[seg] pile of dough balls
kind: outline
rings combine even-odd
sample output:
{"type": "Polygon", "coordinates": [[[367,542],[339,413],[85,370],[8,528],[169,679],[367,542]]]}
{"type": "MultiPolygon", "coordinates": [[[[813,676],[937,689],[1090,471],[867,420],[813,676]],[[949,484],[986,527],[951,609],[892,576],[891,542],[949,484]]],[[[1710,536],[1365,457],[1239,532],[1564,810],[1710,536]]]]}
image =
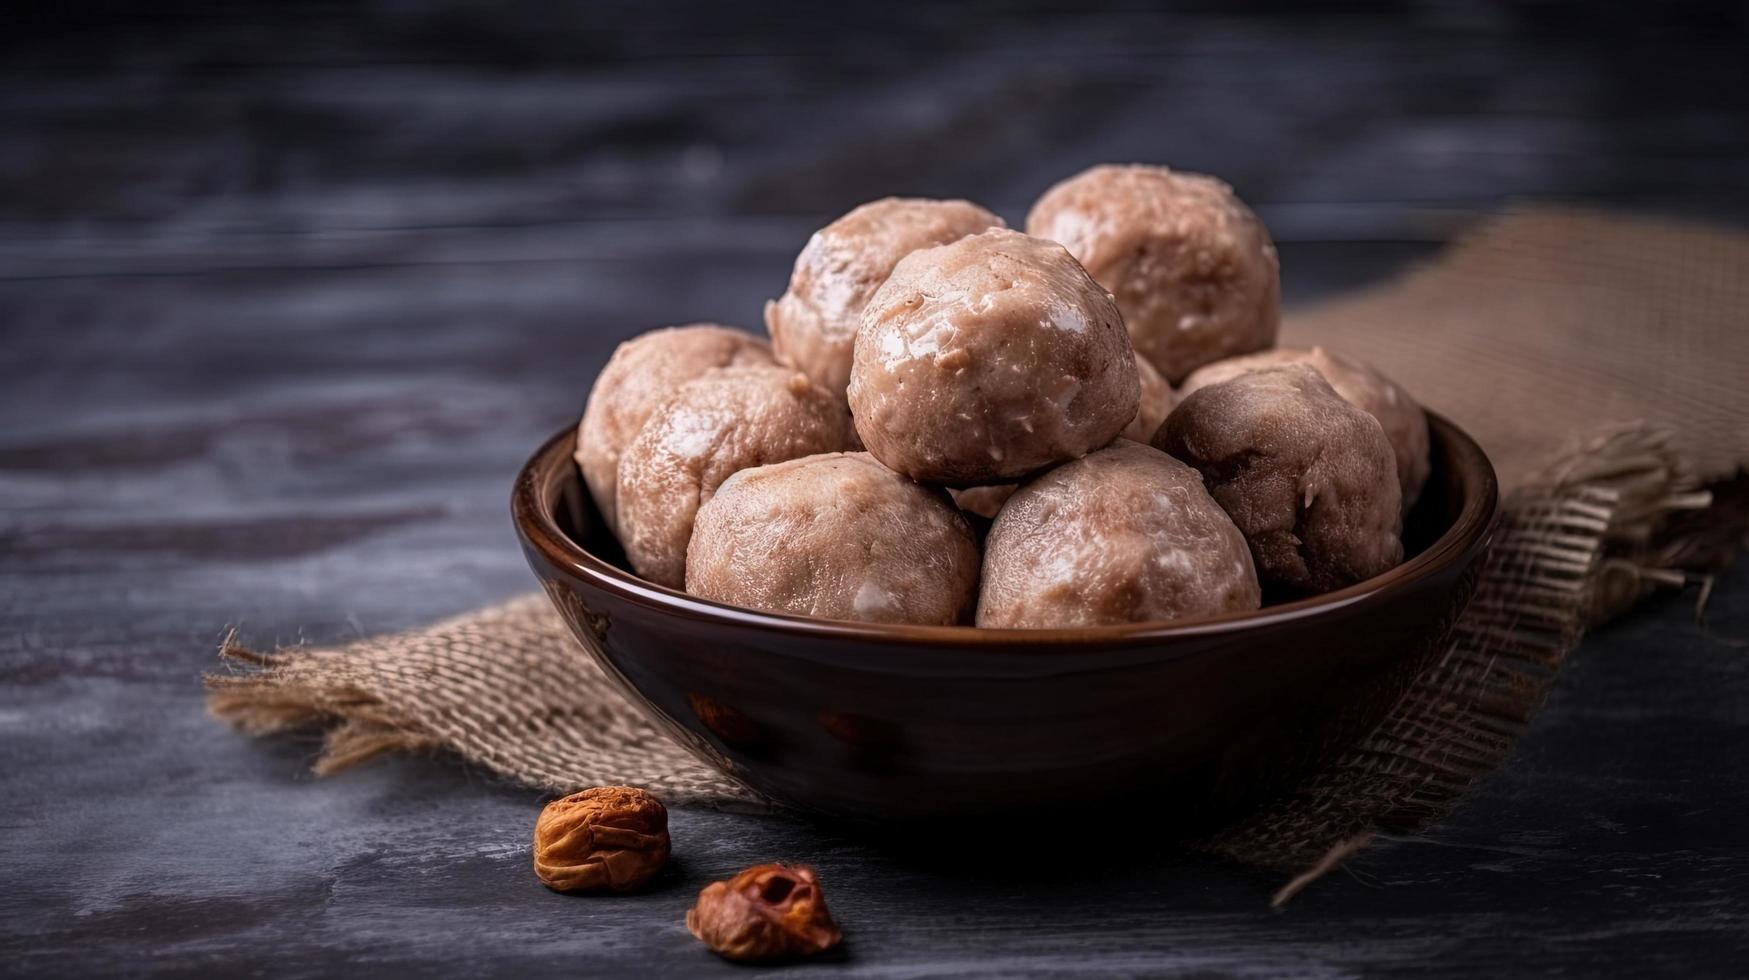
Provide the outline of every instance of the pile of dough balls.
{"type": "Polygon", "coordinates": [[[1402,562],[1401,522],[1429,475],[1426,416],[1407,392],[1371,367],[1321,348],[1277,349],[1280,268],[1267,230],[1226,184],[1207,176],[1137,165],[1095,167],[1049,189],[1031,209],[1024,234],[970,201],[890,198],[860,206],[814,234],[796,261],[787,290],[764,309],[770,343],[728,327],[703,323],[652,331],[621,345],[597,379],[578,430],[576,461],[600,515],[640,577],[719,602],[794,615],[876,623],[1027,629],[1158,622],[1218,616],[1356,584],[1402,562]]]}

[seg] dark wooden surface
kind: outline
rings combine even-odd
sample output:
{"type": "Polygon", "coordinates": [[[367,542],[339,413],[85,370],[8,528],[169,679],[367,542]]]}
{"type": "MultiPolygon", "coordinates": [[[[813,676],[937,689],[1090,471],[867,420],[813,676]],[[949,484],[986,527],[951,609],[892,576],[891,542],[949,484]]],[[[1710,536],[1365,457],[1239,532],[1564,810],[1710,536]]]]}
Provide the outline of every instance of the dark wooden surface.
{"type": "MultiPolygon", "coordinates": [[[[1694,7],[1654,24],[1569,5],[1385,4],[1338,18],[1070,11],[820,6],[781,15],[739,5],[627,5],[558,12],[532,4],[112,8],[70,4],[0,18],[0,539],[0,973],[730,974],[683,933],[681,914],[699,885],[759,860],[815,863],[848,937],[840,955],[790,972],[891,977],[960,974],[1736,974],[1749,956],[1749,659],[1692,625],[1691,596],[1649,605],[1588,641],[1515,758],[1459,814],[1423,837],[1378,847],[1280,913],[1264,907],[1275,881],[1086,826],[1051,826],[994,862],[946,863],[785,819],[676,811],[676,871],[650,895],[596,901],[549,894],[529,874],[528,836],[539,798],[443,759],[389,761],[323,781],[306,775],[312,740],[246,741],[205,717],[197,679],[230,626],[252,645],[335,641],[418,624],[531,586],[505,516],[510,475],[541,437],[573,417],[613,343],[651,325],[708,317],[752,326],[810,228],[861,200],[889,192],[971,195],[1015,220],[1052,179],[1107,158],[1161,160],[1227,175],[1277,229],[1290,302],[1369,282],[1429,254],[1469,216],[1521,198],[1573,200],[1742,222],[1749,214],[1749,128],[1738,15],[1694,7]]],[[[1714,629],[1749,635],[1749,578],[1741,562],[1712,595],[1714,629]]]]}

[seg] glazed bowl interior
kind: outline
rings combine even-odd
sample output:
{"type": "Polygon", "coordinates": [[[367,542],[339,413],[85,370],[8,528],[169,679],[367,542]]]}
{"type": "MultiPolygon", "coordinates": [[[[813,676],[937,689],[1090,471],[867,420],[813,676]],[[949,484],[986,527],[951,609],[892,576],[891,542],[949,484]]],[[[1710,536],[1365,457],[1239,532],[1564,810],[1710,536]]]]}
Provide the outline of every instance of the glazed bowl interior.
{"type": "Polygon", "coordinates": [[[738,608],[686,595],[635,577],[586,492],[573,462],[574,431],[560,432],[537,451],[517,480],[512,513],[532,568],[589,654],[655,722],[706,761],[780,801],[836,816],[881,822],[954,813],[1011,813],[1044,791],[1090,795],[1164,794],[1191,823],[1277,791],[1377,720],[1440,641],[1466,599],[1497,507],[1495,476],[1481,449],[1451,422],[1430,414],[1433,471],[1404,529],[1406,560],[1383,575],[1336,592],[1208,619],[1072,629],[1016,630],[882,625],[824,620],[738,608]]]}

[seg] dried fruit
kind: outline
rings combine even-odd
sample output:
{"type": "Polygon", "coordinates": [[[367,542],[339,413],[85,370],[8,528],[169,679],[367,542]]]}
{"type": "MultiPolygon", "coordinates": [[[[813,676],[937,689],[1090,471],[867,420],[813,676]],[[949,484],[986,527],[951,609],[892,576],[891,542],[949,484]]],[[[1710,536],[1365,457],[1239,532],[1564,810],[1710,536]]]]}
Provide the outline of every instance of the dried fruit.
{"type": "Polygon", "coordinates": [[[714,882],[702,890],[694,907],[685,916],[689,931],[719,955],[731,960],[754,961],[800,957],[824,951],[838,942],[842,935],[830,917],[813,870],[807,867],[765,864],[748,868],[727,881],[714,882]]]}
{"type": "Polygon", "coordinates": [[[671,848],[665,806],[655,797],[642,789],[620,786],[591,788],[549,803],[539,816],[534,831],[534,870],[544,885],[563,892],[623,892],[637,889],[656,875],[667,862],[671,848]]]}

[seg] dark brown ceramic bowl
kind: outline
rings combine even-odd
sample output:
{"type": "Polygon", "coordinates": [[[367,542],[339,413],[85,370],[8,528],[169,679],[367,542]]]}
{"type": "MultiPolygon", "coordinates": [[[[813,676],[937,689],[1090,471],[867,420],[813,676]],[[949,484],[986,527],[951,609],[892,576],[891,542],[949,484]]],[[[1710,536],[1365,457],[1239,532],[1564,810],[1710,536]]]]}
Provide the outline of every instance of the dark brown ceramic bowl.
{"type": "Polygon", "coordinates": [[[1496,510],[1497,491],[1493,468],[1477,445],[1450,422],[1431,414],[1433,475],[1404,531],[1410,559],[1388,573],[1341,591],[1243,614],[1163,624],[1053,630],[878,626],[752,611],[697,598],[635,578],[580,484],[570,430],[551,438],[524,467],[513,492],[513,516],[532,568],[582,644],[654,722],[703,759],[773,798],[828,815],[881,823],[924,817],[1030,811],[1052,804],[1145,793],[1169,801],[1164,811],[1189,823],[1207,819],[1279,789],[1379,718],[1467,601],[1496,510]]]}

